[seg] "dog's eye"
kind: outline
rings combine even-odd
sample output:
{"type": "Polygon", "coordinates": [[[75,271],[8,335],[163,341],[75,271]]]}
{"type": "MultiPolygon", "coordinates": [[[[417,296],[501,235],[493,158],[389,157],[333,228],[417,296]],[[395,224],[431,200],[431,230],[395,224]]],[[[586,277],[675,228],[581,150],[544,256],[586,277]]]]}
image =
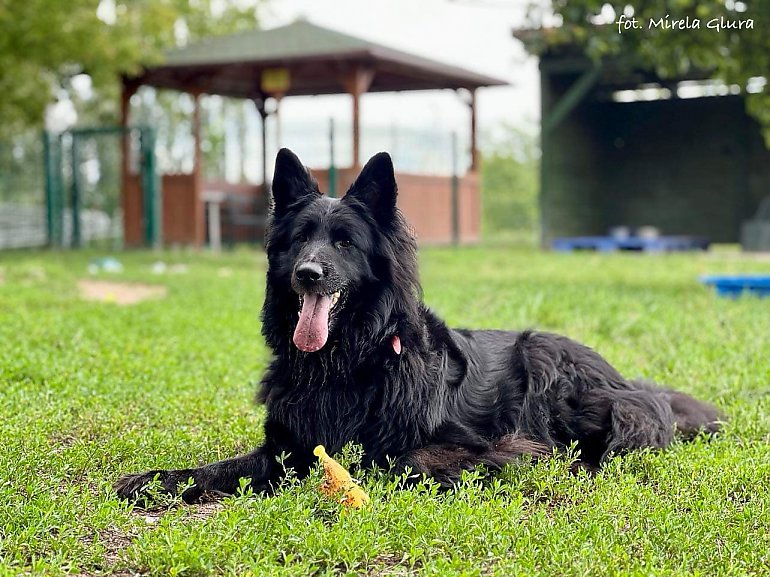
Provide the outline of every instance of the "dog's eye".
{"type": "Polygon", "coordinates": [[[336,247],[340,249],[348,248],[352,246],[352,242],[347,239],[343,239],[345,240],[340,240],[335,243],[336,247]]]}
{"type": "Polygon", "coordinates": [[[302,243],[304,243],[308,241],[308,235],[305,233],[298,233],[295,237],[295,242],[302,243]]]}

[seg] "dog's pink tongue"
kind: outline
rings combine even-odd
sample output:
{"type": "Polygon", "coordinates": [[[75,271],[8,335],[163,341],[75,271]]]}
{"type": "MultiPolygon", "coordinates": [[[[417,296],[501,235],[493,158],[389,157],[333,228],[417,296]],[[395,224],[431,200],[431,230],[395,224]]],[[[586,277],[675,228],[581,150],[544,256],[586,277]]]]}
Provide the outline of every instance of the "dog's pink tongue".
{"type": "Polygon", "coordinates": [[[329,314],[331,307],[331,297],[329,296],[308,293],[304,295],[303,304],[298,323],[293,336],[293,342],[299,349],[305,352],[314,352],[320,350],[326,343],[328,336],[328,328],[329,314]]]}

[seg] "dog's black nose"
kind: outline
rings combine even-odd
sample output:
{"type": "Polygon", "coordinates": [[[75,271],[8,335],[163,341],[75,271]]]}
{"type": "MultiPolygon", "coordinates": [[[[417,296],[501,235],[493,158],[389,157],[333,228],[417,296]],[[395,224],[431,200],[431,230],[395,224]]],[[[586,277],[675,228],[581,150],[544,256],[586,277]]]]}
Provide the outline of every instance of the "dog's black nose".
{"type": "Polygon", "coordinates": [[[316,282],[323,277],[323,269],[320,264],[313,262],[307,262],[299,265],[295,271],[295,275],[298,281],[303,282],[316,282]]]}

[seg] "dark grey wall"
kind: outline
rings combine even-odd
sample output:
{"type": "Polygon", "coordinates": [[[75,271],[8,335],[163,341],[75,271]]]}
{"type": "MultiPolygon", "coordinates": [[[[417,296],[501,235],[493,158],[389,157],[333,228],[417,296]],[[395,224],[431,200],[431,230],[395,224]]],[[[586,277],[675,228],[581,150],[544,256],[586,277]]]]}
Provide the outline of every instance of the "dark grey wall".
{"type": "MultiPolygon", "coordinates": [[[[605,234],[611,226],[657,226],[662,233],[706,236],[716,242],[738,242],[741,221],[752,216],[761,198],[770,194],[770,152],[765,148],[756,123],[747,116],[740,96],[625,103],[583,101],[558,128],[544,139],[542,204],[544,241],[559,236],[605,234]]],[[[563,92],[572,80],[556,76],[544,85],[544,107],[563,92]]]]}
{"type": "MultiPolygon", "coordinates": [[[[564,236],[588,234],[602,226],[603,219],[597,207],[601,202],[602,194],[596,182],[597,175],[602,171],[600,118],[595,117],[596,111],[583,106],[576,110],[551,133],[542,133],[541,194],[540,202],[543,239],[547,241],[554,236],[564,236]]],[[[577,76],[552,76],[541,86],[544,112],[550,108],[576,80],[577,76]]]]}

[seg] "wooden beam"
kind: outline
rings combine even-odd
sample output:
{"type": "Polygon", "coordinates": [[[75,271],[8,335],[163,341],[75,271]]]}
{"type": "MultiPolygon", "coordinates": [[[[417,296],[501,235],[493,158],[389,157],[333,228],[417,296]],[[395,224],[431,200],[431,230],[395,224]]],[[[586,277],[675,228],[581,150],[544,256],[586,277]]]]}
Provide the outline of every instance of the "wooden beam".
{"type": "Polygon", "coordinates": [[[354,92],[352,95],[353,101],[352,114],[353,118],[352,127],[352,139],[353,167],[356,169],[361,166],[360,159],[360,93],[354,92]]]}
{"type": "Polygon", "coordinates": [[[280,110],[280,106],[283,95],[281,94],[275,94],[273,96],[275,103],[275,107],[272,113],[275,119],[276,131],[276,148],[280,149],[283,144],[283,139],[281,121],[280,110]]]}
{"type": "Polygon", "coordinates": [[[120,114],[120,125],[124,130],[121,139],[121,175],[123,190],[126,191],[126,184],[130,170],[130,160],[129,155],[130,151],[128,128],[130,112],[130,99],[132,95],[130,88],[124,83],[121,91],[120,114]]]}
{"type": "Polygon", "coordinates": [[[473,88],[470,92],[469,106],[470,110],[470,119],[471,123],[470,130],[470,156],[471,158],[470,171],[477,171],[478,167],[477,126],[476,101],[476,90],[473,88]]]}
{"type": "Polygon", "coordinates": [[[264,96],[254,98],[254,100],[256,107],[261,119],[261,139],[262,151],[261,156],[263,175],[263,193],[268,194],[271,188],[271,184],[267,174],[267,137],[266,122],[268,115],[264,96]]]}
{"type": "Polygon", "coordinates": [[[350,72],[341,76],[340,81],[343,87],[352,96],[353,144],[353,167],[357,168],[361,166],[360,159],[360,96],[368,90],[374,77],[375,71],[371,68],[359,66],[350,72]]]}
{"type": "Polygon", "coordinates": [[[130,134],[128,130],[130,122],[130,99],[136,92],[138,87],[135,83],[124,78],[121,89],[120,112],[120,126],[124,129],[120,139],[121,153],[121,162],[120,166],[121,178],[121,205],[124,216],[124,243],[128,246],[139,246],[142,242],[142,223],[138,212],[133,208],[142,205],[142,198],[131,198],[141,191],[139,187],[130,186],[129,181],[131,177],[130,170],[130,156],[131,152],[130,143],[130,134]]]}
{"type": "Polygon", "coordinates": [[[192,134],[194,141],[193,182],[194,219],[193,226],[193,243],[198,247],[202,247],[205,243],[205,205],[202,198],[203,180],[201,141],[201,114],[200,110],[201,106],[200,99],[201,95],[199,92],[191,93],[194,103],[192,122],[192,134]]]}

